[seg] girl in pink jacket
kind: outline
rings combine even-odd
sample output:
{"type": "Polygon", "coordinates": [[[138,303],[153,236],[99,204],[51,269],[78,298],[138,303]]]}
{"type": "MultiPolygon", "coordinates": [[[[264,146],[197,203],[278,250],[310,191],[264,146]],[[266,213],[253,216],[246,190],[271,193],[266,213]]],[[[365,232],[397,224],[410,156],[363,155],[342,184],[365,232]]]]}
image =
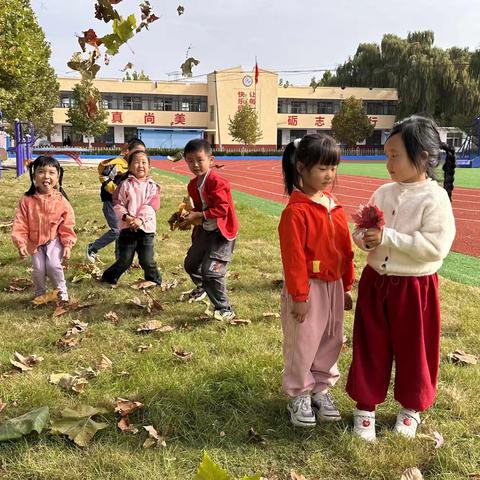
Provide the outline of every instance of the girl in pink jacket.
{"type": "Polygon", "coordinates": [[[144,151],[135,151],[128,156],[129,175],[115,191],[113,200],[115,212],[120,222],[119,251],[119,259],[104,272],[101,281],[112,284],[117,284],[119,277],[131,266],[136,251],[146,280],[161,284],[161,275],[154,258],[154,243],[156,228],[156,213],[160,205],[160,186],[149,176],[150,166],[150,159],[144,151]]]}
{"type": "Polygon", "coordinates": [[[19,203],[17,208],[13,226],[12,239],[19,252],[20,258],[25,258],[28,254],[32,255],[33,270],[32,274],[35,290],[35,297],[39,297],[47,293],[47,278],[49,278],[54,288],[59,291],[59,300],[68,301],[68,296],[62,263],[62,259],[68,260],[77,237],[74,231],[75,219],[73,210],[62,187],[63,170],[58,161],[51,157],[45,156],[39,156],[29,167],[31,186],[19,203]]]}

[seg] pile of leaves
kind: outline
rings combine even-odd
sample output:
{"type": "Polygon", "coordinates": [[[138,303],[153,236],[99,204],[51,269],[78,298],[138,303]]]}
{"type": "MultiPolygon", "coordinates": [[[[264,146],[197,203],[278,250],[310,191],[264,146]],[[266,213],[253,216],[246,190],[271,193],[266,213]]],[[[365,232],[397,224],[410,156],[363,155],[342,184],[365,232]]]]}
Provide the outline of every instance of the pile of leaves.
{"type": "MultiPolygon", "coordinates": [[[[183,226],[182,224],[185,219],[193,209],[193,204],[191,198],[187,196],[183,200],[179,205],[177,211],[172,214],[168,220],[171,232],[177,229],[182,230],[190,230],[191,224],[183,226]]],[[[201,224],[201,219],[194,221],[195,226],[201,224]]]]}

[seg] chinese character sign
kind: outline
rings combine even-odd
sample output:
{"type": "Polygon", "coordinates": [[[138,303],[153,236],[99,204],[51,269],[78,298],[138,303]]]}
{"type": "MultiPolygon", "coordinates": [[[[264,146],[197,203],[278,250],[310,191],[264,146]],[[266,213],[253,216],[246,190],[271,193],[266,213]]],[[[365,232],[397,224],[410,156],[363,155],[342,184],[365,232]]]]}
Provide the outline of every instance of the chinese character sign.
{"type": "Polygon", "coordinates": [[[297,126],[298,124],[298,116],[296,115],[290,115],[289,117],[288,115],[287,124],[290,126],[297,126]]]}
{"type": "Polygon", "coordinates": [[[120,112],[114,111],[115,112],[111,112],[112,116],[112,120],[110,121],[113,123],[123,123],[122,114],[124,112],[120,112]]]}
{"type": "Polygon", "coordinates": [[[315,119],[315,126],[317,127],[321,127],[325,125],[325,117],[321,116],[316,116],[315,119]]]}
{"type": "Polygon", "coordinates": [[[147,112],[149,113],[145,113],[144,118],[144,123],[147,124],[154,124],[155,122],[155,114],[153,113],[147,112]]]}
{"type": "Polygon", "coordinates": [[[177,125],[179,124],[184,125],[186,124],[186,118],[185,114],[181,113],[176,113],[174,119],[174,124],[177,125]]]}
{"type": "Polygon", "coordinates": [[[374,116],[373,117],[369,117],[369,120],[371,124],[375,127],[378,121],[378,117],[374,116]]]}

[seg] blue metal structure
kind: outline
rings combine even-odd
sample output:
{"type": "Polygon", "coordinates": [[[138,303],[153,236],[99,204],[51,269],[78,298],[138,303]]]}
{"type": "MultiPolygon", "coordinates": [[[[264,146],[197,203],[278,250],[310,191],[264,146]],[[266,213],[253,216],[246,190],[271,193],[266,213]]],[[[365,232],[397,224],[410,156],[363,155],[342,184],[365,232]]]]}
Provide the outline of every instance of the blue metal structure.
{"type": "Polygon", "coordinates": [[[480,116],[477,116],[467,131],[467,135],[461,147],[457,153],[457,166],[467,168],[480,168],[480,116]]]}

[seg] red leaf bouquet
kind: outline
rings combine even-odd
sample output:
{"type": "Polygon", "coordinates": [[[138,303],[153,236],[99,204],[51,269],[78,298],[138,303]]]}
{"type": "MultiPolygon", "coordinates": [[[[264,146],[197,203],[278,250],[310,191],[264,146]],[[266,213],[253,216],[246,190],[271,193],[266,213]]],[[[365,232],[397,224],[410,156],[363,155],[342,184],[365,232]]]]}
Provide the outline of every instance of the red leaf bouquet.
{"type": "Polygon", "coordinates": [[[384,214],[379,208],[374,205],[366,204],[367,205],[362,205],[352,214],[352,218],[354,221],[356,229],[381,228],[384,224],[384,214]]]}

